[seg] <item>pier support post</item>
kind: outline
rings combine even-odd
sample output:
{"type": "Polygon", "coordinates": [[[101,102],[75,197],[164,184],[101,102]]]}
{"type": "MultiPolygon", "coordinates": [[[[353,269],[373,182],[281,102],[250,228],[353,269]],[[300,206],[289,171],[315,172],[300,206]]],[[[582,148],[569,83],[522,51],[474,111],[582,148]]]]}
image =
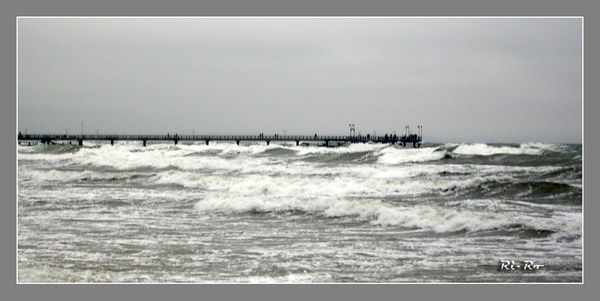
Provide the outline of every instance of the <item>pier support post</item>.
{"type": "Polygon", "coordinates": [[[403,142],[402,145],[404,147],[406,147],[406,142],[403,142]]]}
{"type": "Polygon", "coordinates": [[[270,141],[268,140],[266,140],[267,146],[270,144],[270,141]]]}
{"type": "Polygon", "coordinates": [[[174,141],[174,145],[177,145],[178,143],[178,139],[175,139],[174,141]]]}
{"type": "Polygon", "coordinates": [[[328,145],[329,141],[327,140],[325,140],[325,146],[330,146],[328,145]]]}
{"type": "Polygon", "coordinates": [[[236,143],[239,147],[240,144],[240,140],[236,140],[236,143]]]}
{"type": "Polygon", "coordinates": [[[146,148],[147,142],[147,140],[142,140],[144,148],[145,146],[146,148]]]}
{"type": "Polygon", "coordinates": [[[83,139],[79,139],[78,141],[78,145],[81,146],[83,145],[83,139]]]}
{"type": "Polygon", "coordinates": [[[297,140],[296,141],[296,146],[299,146],[299,142],[301,141],[297,140]]]}
{"type": "Polygon", "coordinates": [[[114,145],[114,139],[111,139],[110,141],[111,145],[114,145]]]}
{"type": "Polygon", "coordinates": [[[209,144],[209,140],[205,140],[207,147],[209,144]]]}

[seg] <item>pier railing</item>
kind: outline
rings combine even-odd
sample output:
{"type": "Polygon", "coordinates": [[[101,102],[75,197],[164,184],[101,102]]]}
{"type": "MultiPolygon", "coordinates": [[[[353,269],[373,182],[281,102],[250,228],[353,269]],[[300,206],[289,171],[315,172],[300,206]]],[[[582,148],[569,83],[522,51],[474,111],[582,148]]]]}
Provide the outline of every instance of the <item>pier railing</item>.
{"type": "Polygon", "coordinates": [[[414,134],[401,136],[391,135],[380,136],[364,135],[347,136],[325,135],[240,135],[180,135],[176,134],[158,135],[148,135],[142,134],[138,135],[98,134],[65,135],[55,134],[18,134],[18,141],[38,141],[42,143],[53,143],[56,141],[77,141],[80,146],[85,140],[96,141],[110,141],[112,145],[116,141],[141,141],[145,147],[147,141],[172,141],[176,144],[180,141],[205,141],[207,145],[212,141],[234,141],[239,145],[240,141],[264,141],[269,145],[271,141],[285,141],[296,142],[296,146],[301,142],[324,142],[327,147],[330,142],[345,143],[364,143],[368,142],[381,143],[399,143],[405,146],[408,143],[412,143],[414,148],[420,146],[422,140],[422,136],[414,134]]]}

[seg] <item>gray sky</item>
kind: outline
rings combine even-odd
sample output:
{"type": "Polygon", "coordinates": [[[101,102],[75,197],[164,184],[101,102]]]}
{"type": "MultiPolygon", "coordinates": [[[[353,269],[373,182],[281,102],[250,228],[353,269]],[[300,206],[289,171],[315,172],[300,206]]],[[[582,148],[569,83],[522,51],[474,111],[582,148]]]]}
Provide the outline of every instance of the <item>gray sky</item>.
{"type": "Polygon", "coordinates": [[[582,20],[573,18],[533,19],[296,18],[199,18],[77,19],[19,18],[18,26],[18,130],[32,132],[79,133],[82,120],[87,133],[161,133],[255,133],[320,134],[347,134],[349,122],[356,123],[357,133],[403,133],[405,125],[424,125],[424,140],[500,142],[581,142],[582,118],[581,64],[582,20]]]}

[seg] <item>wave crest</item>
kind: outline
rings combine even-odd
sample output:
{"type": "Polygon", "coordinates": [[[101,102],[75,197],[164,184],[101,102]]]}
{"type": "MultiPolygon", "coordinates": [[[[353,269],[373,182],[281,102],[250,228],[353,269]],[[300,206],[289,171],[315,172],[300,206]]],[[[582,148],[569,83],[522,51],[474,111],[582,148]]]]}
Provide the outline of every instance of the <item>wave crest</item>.
{"type": "Polygon", "coordinates": [[[403,163],[418,162],[435,161],[447,158],[448,153],[445,151],[438,151],[437,148],[432,147],[428,148],[417,148],[419,149],[411,148],[387,147],[378,152],[381,154],[378,160],[379,163],[390,165],[395,165],[403,163]]]}
{"type": "Polygon", "coordinates": [[[331,198],[299,198],[249,197],[234,196],[222,194],[211,194],[194,205],[195,210],[206,212],[234,212],[238,213],[259,212],[277,212],[298,211],[328,217],[351,217],[374,224],[384,226],[399,226],[409,228],[416,228],[439,233],[444,233],[462,231],[477,231],[502,228],[513,228],[516,223],[525,228],[542,230],[561,231],[568,229],[572,232],[577,232],[580,226],[580,221],[574,216],[554,216],[550,218],[519,216],[511,214],[495,214],[429,206],[425,205],[405,206],[397,206],[378,200],[331,198]]]}
{"type": "Polygon", "coordinates": [[[461,144],[455,147],[452,151],[454,153],[464,155],[480,155],[487,156],[499,154],[530,155],[541,155],[548,151],[552,151],[554,152],[559,151],[559,147],[553,144],[533,143],[525,143],[518,146],[499,146],[480,143],[473,144],[461,144]]]}

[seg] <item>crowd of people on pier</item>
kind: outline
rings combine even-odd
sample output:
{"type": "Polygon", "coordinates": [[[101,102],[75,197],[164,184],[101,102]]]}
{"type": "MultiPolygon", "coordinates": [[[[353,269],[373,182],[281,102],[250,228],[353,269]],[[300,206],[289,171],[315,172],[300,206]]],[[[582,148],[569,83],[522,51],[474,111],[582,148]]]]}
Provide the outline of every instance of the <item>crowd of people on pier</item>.
{"type": "Polygon", "coordinates": [[[384,137],[384,142],[394,142],[398,141],[398,136],[397,138],[396,134],[385,134],[384,137]]]}

